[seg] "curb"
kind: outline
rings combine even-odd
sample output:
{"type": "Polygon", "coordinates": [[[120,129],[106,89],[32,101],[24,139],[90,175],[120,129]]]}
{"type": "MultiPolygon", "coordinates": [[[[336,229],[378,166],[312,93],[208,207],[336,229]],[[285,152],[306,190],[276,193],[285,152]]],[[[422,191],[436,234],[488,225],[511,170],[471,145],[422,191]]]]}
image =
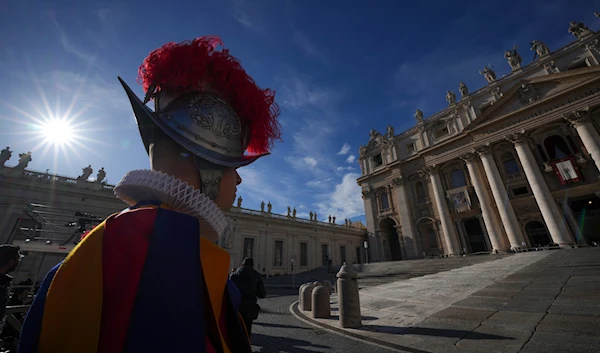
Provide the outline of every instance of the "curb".
{"type": "Polygon", "coordinates": [[[333,327],[322,323],[312,319],[300,312],[298,308],[299,301],[294,301],[289,307],[290,313],[297,319],[309,325],[326,331],[345,336],[351,339],[364,343],[397,352],[406,353],[433,353],[431,352],[405,346],[398,345],[372,338],[368,338],[362,335],[347,331],[341,328],[333,327]]]}

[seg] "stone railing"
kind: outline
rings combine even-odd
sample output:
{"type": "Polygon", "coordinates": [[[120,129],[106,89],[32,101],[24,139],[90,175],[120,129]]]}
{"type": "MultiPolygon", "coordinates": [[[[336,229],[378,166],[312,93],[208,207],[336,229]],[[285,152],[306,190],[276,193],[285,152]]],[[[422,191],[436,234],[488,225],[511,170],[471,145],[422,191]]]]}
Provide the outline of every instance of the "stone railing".
{"type": "Polygon", "coordinates": [[[86,189],[93,191],[99,191],[113,194],[114,185],[110,185],[105,183],[97,183],[88,181],[84,181],[78,178],[74,178],[52,174],[30,170],[21,170],[9,167],[0,167],[1,171],[0,176],[4,176],[13,179],[19,179],[34,183],[52,184],[54,186],[59,186],[86,189]]]}
{"type": "Polygon", "coordinates": [[[363,230],[349,225],[325,222],[316,220],[312,220],[290,216],[273,213],[257,210],[249,209],[241,207],[233,206],[229,212],[236,213],[251,214],[249,215],[259,216],[277,219],[288,221],[291,221],[309,224],[315,224],[323,226],[328,226],[338,228],[346,229],[350,229],[358,231],[365,231],[363,230]]]}

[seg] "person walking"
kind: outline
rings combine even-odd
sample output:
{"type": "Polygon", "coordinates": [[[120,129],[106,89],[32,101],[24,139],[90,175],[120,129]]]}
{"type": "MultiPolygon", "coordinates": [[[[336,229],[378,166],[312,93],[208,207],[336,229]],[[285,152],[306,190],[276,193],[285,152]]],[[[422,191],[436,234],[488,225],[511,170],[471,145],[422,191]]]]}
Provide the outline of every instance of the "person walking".
{"type": "Polygon", "coordinates": [[[248,335],[250,337],[253,321],[257,319],[261,307],[257,303],[257,298],[265,298],[266,293],[262,279],[262,275],[253,268],[254,264],[253,258],[248,257],[243,260],[242,265],[232,274],[230,278],[240,291],[242,295],[242,299],[239,311],[245,324],[248,335]]]}

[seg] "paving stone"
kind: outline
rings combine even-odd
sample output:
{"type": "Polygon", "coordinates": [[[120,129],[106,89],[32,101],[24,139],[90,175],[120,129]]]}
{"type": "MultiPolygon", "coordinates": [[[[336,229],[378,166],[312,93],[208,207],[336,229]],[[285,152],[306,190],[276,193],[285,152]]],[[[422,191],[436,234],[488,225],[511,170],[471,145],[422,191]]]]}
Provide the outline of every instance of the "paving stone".
{"type": "Polygon", "coordinates": [[[567,285],[563,282],[540,282],[534,281],[526,286],[524,290],[533,289],[543,289],[541,290],[550,289],[556,289],[559,290],[559,291],[567,285]]]}
{"type": "Polygon", "coordinates": [[[432,353],[482,353],[482,351],[478,350],[465,349],[464,347],[458,347],[454,345],[441,343],[436,341],[424,340],[410,346],[410,348],[417,349],[423,352],[432,353]]]}
{"type": "Polygon", "coordinates": [[[546,314],[542,313],[521,312],[515,311],[500,311],[495,313],[480,324],[483,326],[501,327],[511,329],[534,331],[535,328],[546,314]]]}
{"type": "Polygon", "coordinates": [[[552,304],[554,300],[552,299],[512,299],[498,310],[503,311],[517,311],[530,312],[545,313],[552,304]]]}
{"type": "Polygon", "coordinates": [[[457,321],[463,321],[471,323],[476,323],[477,325],[492,315],[496,311],[492,310],[479,309],[450,307],[432,315],[430,317],[444,320],[457,321]]]}
{"type": "Polygon", "coordinates": [[[471,349],[489,353],[491,352],[498,353],[516,353],[520,351],[523,346],[529,339],[532,335],[533,332],[522,330],[514,330],[503,328],[484,326],[480,326],[464,338],[459,341],[456,345],[459,348],[471,349]]]}
{"type": "Polygon", "coordinates": [[[598,353],[598,347],[600,347],[600,337],[575,336],[565,335],[545,334],[547,333],[536,332],[519,353],[598,353]]]}
{"type": "Polygon", "coordinates": [[[530,289],[526,288],[514,296],[514,299],[530,299],[534,300],[541,299],[553,299],[557,297],[561,291],[558,289],[549,289],[551,288],[543,289],[530,289]]]}
{"type": "Polygon", "coordinates": [[[490,287],[487,287],[487,288],[474,293],[472,296],[486,297],[507,298],[507,299],[511,298],[515,295],[521,291],[521,289],[506,290],[502,290],[488,289],[490,287]]]}
{"type": "Polygon", "coordinates": [[[588,283],[590,282],[595,283],[599,283],[600,281],[600,275],[596,275],[592,276],[588,275],[581,275],[575,274],[569,278],[568,284],[577,283],[588,283]]]}
{"type": "Polygon", "coordinates": [[[487,289],[492,290],[521,290],[525,287],[527,283],[517,282],[500,282],[496,283],[485,288],[487,289]]]}
{"type": "Polygon", "coordinates": [[[574,335],[585,336],[593,336],[597,337],[600,330],[600,317],[573,315],[569,315],[547,314],[537,327],[535,331],[540,332],[574,335]]]}
{"type": "Polygon", "coordinates": [[[573,315],[590,316],[600,316],[600,303],[592,303],[585,301],[574,301],[570,300],[566,301],[560,300],[556,300],[548,310],[548,313],[553,314],[573,315]]]}
{"type": "Polygon", "coordinates": [[[567,290],[561,292],[557,299],[562,300],[588,301],[599,302],[600,300],[600,290],[567,290]]]}
{"type": "Polygon", "coordinates": [[[502,306],[507,303],[508,299],[500,298],[472,296],[452,304],[453,307],[473,308],[478,309],[483,309],[496,310],[502,306]]]}

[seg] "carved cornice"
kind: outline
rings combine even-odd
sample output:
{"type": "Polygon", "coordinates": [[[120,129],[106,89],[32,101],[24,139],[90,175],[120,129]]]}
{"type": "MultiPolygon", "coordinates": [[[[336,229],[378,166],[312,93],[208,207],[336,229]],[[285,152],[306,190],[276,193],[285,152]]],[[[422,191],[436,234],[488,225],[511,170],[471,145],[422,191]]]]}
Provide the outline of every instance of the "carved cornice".
{"type": "Polygon", "coordinates": [[[439,166],[435,165],[430,165],[432,166],[426,166],[423,168],[418,172],[421,177],[427,177],[431,175],[438,174],[439,172],[439,166]]]}
{"type": "Polygon", "coordinates": [[[583,109],[575,111],[574,110],[571,114],[565,115],[563,115],[563,118],[567,121],[574,127],[576,128],[581,125],[591,120],[591,110],[589,106],[583,109]]]}
{"type": "Polygon", "coordinates": [[[505,140],[506,140],[516,145],[520,144],[525,143],[529,140],[529,133],[526,133],[525,130],[520,130],[522,131],[517,132],[507,135],[504,136],[505,140]]]}
{"type": "Polygon", "coordinates": [[[401,186],[405,184],[405,178],[401,177],[396,177],[391,180],[391,185],[396,187],[401,186]]]}

